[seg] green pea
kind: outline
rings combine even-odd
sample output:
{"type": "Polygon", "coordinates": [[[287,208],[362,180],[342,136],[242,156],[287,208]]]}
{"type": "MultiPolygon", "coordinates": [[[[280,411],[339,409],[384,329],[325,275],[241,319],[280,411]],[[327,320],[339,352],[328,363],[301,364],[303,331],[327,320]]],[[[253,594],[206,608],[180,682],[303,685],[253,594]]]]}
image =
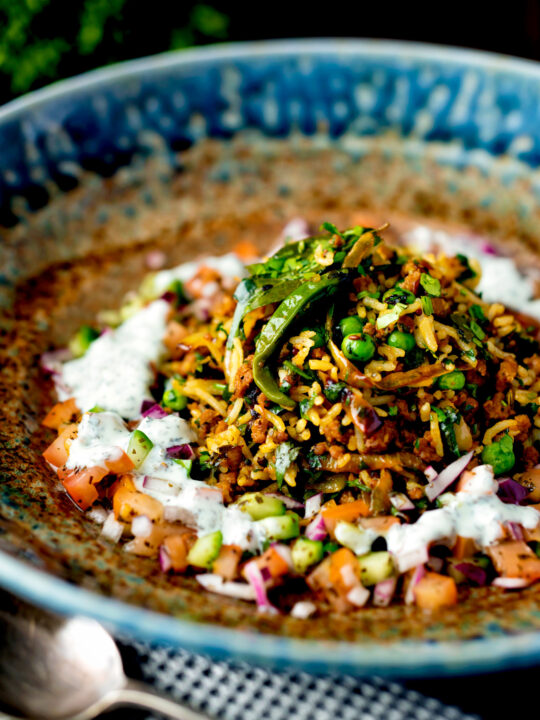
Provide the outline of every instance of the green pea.
{"type": "Polygon", "coordinates": [[[513,451],[513,440],[509,435],[505,435],[502,439],[489,445],[485,446],[482,452],[482,459],[484,463],[492,466],[494,471],[495,475],[500,475],[509,471],[514,467],[515,461],[515,455],[513,451]]]}
{"type": "Polygon", "coordinates": [[[411,351],[416,345],[416,343],[413,335],[409,333],[395,330],[390,335],[387,340],[387,344],[392,347],[399,348],[407,352],[411,351]]]}
{"type": "Polygon", "coordinates": [[[395,305],[398,303],[411,304],[416,300],[415,295],[411,292],[396,285],[395,287],[386,291],[381,300],[389,305],[395,305]]]}
{"type": "Polygon", "coordinates": [[[362,334],[352,334],[345,337],[341,346],[342,350],[347,358],[354,361],[367,361],[371,359],[375,353],[375,344],[370,336],[362,334]]]}
{"type": "Polygon", "coordinates": [[[466,380],[464,373],[460,371],[454,371],[439,377],[438,384],[440,389],[447,390],[460,390],[464,388],[466,380]]]}
{"type": "Polygon", "coordinates": [[[365,322],[366,321],[361,319],[357,316],[349,316],[342,319],[339,324],[340,329],[343,337],[354,334],[362,333],[365,322]]]}
{"type": "Polygon", "coordinates": [[[186,408],[188,400],[179,390],[180,382],[177,378],[171,378],[166,383],[161,403],[165,407],[167,407],[175,411],[179,411],[186,408]]]}

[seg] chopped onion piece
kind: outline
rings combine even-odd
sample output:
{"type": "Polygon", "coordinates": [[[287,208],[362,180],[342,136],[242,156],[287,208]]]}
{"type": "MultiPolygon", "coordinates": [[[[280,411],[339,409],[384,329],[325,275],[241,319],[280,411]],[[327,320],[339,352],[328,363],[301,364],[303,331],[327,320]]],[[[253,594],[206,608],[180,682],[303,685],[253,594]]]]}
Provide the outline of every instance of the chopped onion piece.
{"type": "Polygon", "coordinates": [[[146,515],[141,515],[134,518],[131,525],[131,530],[132,534],[136,537],[140,537],[144,538],[149,536],[152,531],[152,522],[146,515]]]}
{"type": "Polygon", "coordinates": [[[438,474],[436,470],[430,464],[424,471],[424,473],[428,482],[432,482],[437,476],[438,474]]]}
{"type": "Polygon", "coordinates": [[[397,584],[397,577],[390,577],[376,584],[374,589],[373,598],[373,604],[378,607],[386,607],[390,604],[395,592],[397,584]]]}
{"type": "Polygon", "coordinates": [[[195,576],[197,580],[206,590],[222,595],[253,602],[256,598],[255,592],[252,586],[245,583],[226,581],[219,575],[215,574],[208,573],[195,576]]]}
{"type": "Polygon", "coordinates": [[[276,614],[279,612],[270,602],[267,596],[265,583],[260,570],[256,562],[254,561],[249,561],[244,568],[244,573],[250,584],[253,590],[259,612],[263,612],[271,614],[276,614]]]}
{"type": "Polygon", "coordinates": [[[511,577],[498,577],[493,580],[492,585],[502,588],[507,589],[520,589],[526,587],[531,584],[531,580],[525,578],[511,577]]]}
{"type": "Polygon", "coordinates": [[[175,445],[167,448],[166,450],[167,456],[173,459],[177,459],[188,460],[194,458],[194,452],[190,445],[186,443],[186,444],[175,445]]]}
{"type": "Polygon", "coordinates": [[[524,540],[524,536],[523,529],[518,523],[512,522],[507,522],[506,527],[513,540],[520,541],[524,540]]]}
{"type": "Polygon", "coordinates": [[[323,493],[318,493],[307,499],[305,505],[305,512],[304,516],[306,519],[312,517],[318,513],[320,509],[323,496],[323,493]]]}
{"type": "Polygon", "coordinates": [[[414,589],[420,580],[425,576],[426,572],[424,565],[417,565],[410,579],[405,596],[405,602],[407,605],[411,605],[415,603],[415,598],[414,589]]]}
{"type": "Polygon", "coordinates": [[[300,619],[307,619],[313,615],[316,612],[317,608],[315,604],[309,601],[300,601],[295,604],[291,610],[290,615],[295,618],[300,619]]]}
{"type": "Polygon", "coordinates": [[[453,462],[438,474],[425,488],[425,493],[429,500],[433,501],[443,492],[458,478],[468,465],[473,456],[473,451],[470,452],[453,462]]]}
{"type": "Polygon", "coordinates": [[[487,584],[487,573],[485,569],[473,563],[464,562],[454,565],[455,569],[460,572],[472,583],[479,586],[483,586],[487,584]]]}
{"type": "MultiPolygon", "coordinates": [[[[154,419],[161,419],[167,417],[168,413],[157,403],[155,403],[143,411],[141,406],[141,411],[142,417],[148,417],[154,419]]],[[[143,406],[149,402],[147,401],[143,401],[143,406]]]]}
{"type": "Polygon", "coordinates": [[[107,518],[109,514],[103,507],[93,507],[88,510],[86,514],[89,519],[98,524],[103,525],[107,518]]]}
{"type": "Polygon", "coordinates": [[[276,498],[282,501],[285,506],[289,509],[303,509],[304,505],[300,502],[293,498],[287,496],[281,493],[266,493],[267,496],[276,498]]]}
{"type": "Polygon", "coordinates": [[[414,503],[403,493],[395,493],[390,496],[390,500],[393,507],[400,511],[412,510],[416,509],[414,503]]]}
{"type": "Polygon", "coordinates": [[[159,560],[161,569],[163,572],[167,572],[171,569],[172,565],[170,555],[165,546],[161,546],[159,552],[159,560]]]}
{"type": "Polygon", "coordinates": [[[120,539],[122,535],[124,527],[122,523],[118,522],[115,517],[114,512],[110,512],[103,525],[101,532],[102,535],[113,542],[117,543],[120,539]]]}
{"type": "Polygon", "coordinates": [[[170,481],[150,476],[145,476],[142,485],[145,491],[161,493],[173,496],[179,494],[179,488],[172,484],[170,481]]]}
{"type": "Polygon", "coordinates": [[[511,504],[520,504],[529,494],[529,490],[516,481],[511,478],[504,478],[499,480],[498,485],[499,485],[497,494],[504,503],[511,504]]]}
{"type": "Polygon", "coordinates": [[[321,514],[318,514],[310,523],[306,528],[305,535],[308,539],[316,541],[325,539],[327,532],[323,517],[321,514]]]}
{"type": "Polygon", "coordinates": [[[427,547],[421,547],[413,550],[400,553],[398,552],[394,552],[394,556],[398,570],[401,574],[420,565],[426,564],[429,558],[427,547]]]}
{"type": "Polygon", "coordinates": [[[349,591],[346,597],[349,602],[354,605],[358,607],[363,607],[366,603],[370,596],[370,592],[366,588],[361,585],[356,585],[353,589],[349,591]]]}

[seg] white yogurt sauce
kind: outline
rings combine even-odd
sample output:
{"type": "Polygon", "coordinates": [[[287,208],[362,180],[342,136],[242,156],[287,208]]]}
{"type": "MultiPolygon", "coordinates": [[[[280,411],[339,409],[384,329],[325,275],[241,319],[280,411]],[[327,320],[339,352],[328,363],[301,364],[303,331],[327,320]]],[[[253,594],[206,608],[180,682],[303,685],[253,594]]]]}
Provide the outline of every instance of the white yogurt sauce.
{"type": "MultiPolygon", "coordinates": [[[[185,466],[168,457],[166,451],[171,446],[194,442],[196,438],[186,421],[173,414],[160,419],[144,418],[137,427],[148,436],[154,444],[141,466],[132,472],[136,489],[160,501],[164,505],[166,520],[180,521],[194,528],[202,535],[221,529],[224,543],[236,544],[247,550],[258,550],[264,536],[246,513],[234,506],[224,507],[221,492],[204,482],[190,478],[185,466]]],[[[131,433],[120,416],[114,412],[84,413],[79,425],[78,436],[71,445],[66,467],[72,468],[104,466],[106,461],[118,458],[120,452],[127,450],[131,433]]]]}
{"type": "Polygon", "coordinates": [[[61,382],[61,400],[74,396],[80,410],[87,411],[96,405],[116,413],[129,420],[139,417],[142,401],[151,397],[149,389],[155,378],[150,363],[157,362],[164,352],[163,340],[170,304],[158,299],[128,319],[116,329],[104,333],[92,343],[83,357],[66,362],[62,367],[61,382]]]}
{"type": "Polygon", "coordinates": [[[475,288],[476,292],[481,293],[484,300],[490,303],[499,302],[533,317],[540,319],[540,300],[533,298],[533,286],[530,279],[521,274],[511,258],[494,255],[483,251],[481,243],[476,238],[457,234],[453,235],[441,230],[436,230],[423,226],[417,226],[403,236],[407,245],[422,253],[431,251],[435,248],[439,248],[448,255],[454,255],[460,253],[478,260],[482,269],[482,275],[479,285],[475,288]]]}
{"type": "Polygon", "coordinates": [[[245,277],[247,273],[244,263],[233,253],[229,253],[222,256],[213,256],[179,265],[179,266],[161,271],[156,274],[153,279],[153,288],[157,295],[162,294],[175,281],[187,282],[193,277],[200,267],[208,267],[217,271],[225,278],[232,279],[245,277]]]}
{"type": "Polygon", "coordinates": [[[465,491],[445,494],[442,498],[444,506],[438,509],[427,511],[414,523],[409,525],[392,525],[386,536],[388,550],[395,556],[400,572],[405,572],[418,564],[417,559],[430,545],[437,543],[453,545],[457,536],[473,539],[480,549],[484,549],[498,541],[503,535],[503,525],[511,521],[529,529],[535,528],[540,521],[540,513],[534,508],[503,503],[496,495],[497,486],[491,466],[484,465],[476,468],[469,473],[465,491]]]}

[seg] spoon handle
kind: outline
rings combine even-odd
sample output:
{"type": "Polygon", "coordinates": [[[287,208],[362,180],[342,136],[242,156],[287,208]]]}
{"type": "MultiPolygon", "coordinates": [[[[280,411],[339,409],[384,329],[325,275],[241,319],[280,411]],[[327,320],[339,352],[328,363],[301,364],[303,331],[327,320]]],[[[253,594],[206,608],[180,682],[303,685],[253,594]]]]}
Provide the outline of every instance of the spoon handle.
{"type": "Polygon", "coordinates": [[[176,702],[155,691],[151,686],[141,683],[135,681],[129,680],[127,684],[122,688],[111,693],[107,697],[109,708],[121,706],[128,706],[137,707],[150,710],[175,720],[211,720],[208,715],[193,710],[186,706],[176,702]]]}

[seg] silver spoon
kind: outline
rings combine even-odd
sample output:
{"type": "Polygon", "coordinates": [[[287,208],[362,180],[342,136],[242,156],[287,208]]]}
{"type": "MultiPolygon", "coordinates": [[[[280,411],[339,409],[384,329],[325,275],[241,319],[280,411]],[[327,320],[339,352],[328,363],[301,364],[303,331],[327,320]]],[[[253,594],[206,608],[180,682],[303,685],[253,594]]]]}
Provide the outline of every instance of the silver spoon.
{"type": "Polygon", "coordinates": [[[89,720],[114,707],[126,705],[150,710],[177,720],[210,720],[207,716],[180,705],[156,693],[149,686],[130,680],[125,676],[119,651],[112,638],[99,623],[90,619],[76,617],[64,620],[46,612],[23,604],[15,615],[0,610],[0,707],[17,717],[40,720],[89,720]]]}

